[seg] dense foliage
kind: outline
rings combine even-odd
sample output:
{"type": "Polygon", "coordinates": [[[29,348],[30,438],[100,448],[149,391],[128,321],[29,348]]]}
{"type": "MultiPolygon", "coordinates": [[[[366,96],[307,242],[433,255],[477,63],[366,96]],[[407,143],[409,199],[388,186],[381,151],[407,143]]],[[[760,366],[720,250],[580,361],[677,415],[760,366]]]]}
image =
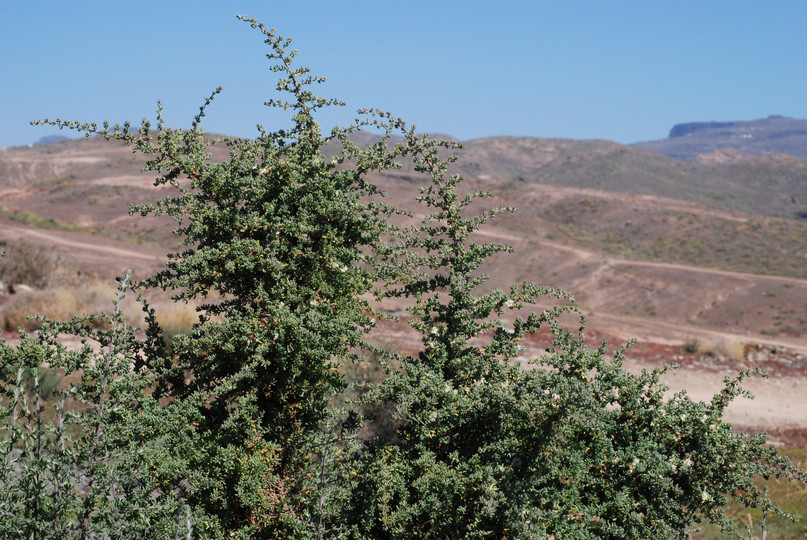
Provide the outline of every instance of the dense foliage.
{"type": "Polygon", "coordinates": [[[24,334],[18,346],[0,345],[2,401],[0,415],[4,420],[0,428],[0,535],[4,538],[88,538],[103,532],[113,537],[167,537],[178,531],[177,515],[182,509],[171,496],[154,496],[152,456],[163,450],[159,435],[166,414],[146,390],[154,382],[152,375],[142,370],[132,371],[152,339],[139,340],[123,318],[119,306],[129,286],[128,275],[121,282],[111,316],[88,316],[63,322],[46,321],[36,335],[24,334]],[[80,337],[80,348],[67,348],[62,340],[67,333],[80,337]],[[63,377],[71,382],[68,386],[60,384],[63,377]]]}
{"type": "MultiPolygon", "coordinates": [[[[132,211],[172,216],[181,243],[163,271],[133,287],[169,290],[177,303],[204,298],[194,330],[165,344],[153,310],[144,303],[146,336],[127,326],[117,308],[100,329],[88,318],[46,323],[38,334],[0,349],[2,389],[0,529],[4,537],[371,538],[678,538],[702,517],[730,528],[721,510],[728,497],[778,510],[752,482],[758,474],[802,479],[802,473],[760,439],[736,433],[721,418],[726,405],[739,393],[743,372],[709,403],[694,403],[684,393],[665,399],[659,371],[631,375],[622,368],[620,355],[585,346],[582,323],[572,332],[560,322],[583,321],[567,293],[529,283],[514,285],[510,292],[485,290],[480,266],[489,256],[511,249],[505,245],[475,243],[474,233],[504,208],[473,214],[474,205],[485,193],[460,194],[462,177],[448,175],[453,143],[435,141],[388,114],[366,110],[363,119],[324,138],[315,117],[318,109],[340,103],[314,95],[310,87],[325,80],[294,66],[290,42],[254,20],[243,19],[264,34],[273,70],[282,74],[276,89],[290,98],[266,103],[293,111],[293,127],[247,139],[212,141],[201,128],[201,118],[219,89],[204,104],[188,131],[165,128],[159,109],[155,128],[146,120],[138,127],[43,121],[122,141],[149,157],[143,169],[159,173],[158,185],[172,185],[175,195],[132,211]],[[398,431],[362,443],[354,436],[363,421],[355,404],[340,405],[348,384],[339,367],[362,361],[366,336],[373,326],[373,307],[366,299],[374,287],[377,296],[409,299],[409,322],[423,337],[417,356],[393,350],[385,355],[386,377],[363,395],[363,402],[395,407],[398,431]],[[427,209],[421,225],[399,230],[391,226],[371,176],[405,158],[429,179],[416,198],[427,209]],[[544,357],[522,363],[521,339],[543,327],[555,334],[554,346],[544,357]],[[365,149],[354,144],[350,135],[362,126],[381,131],[381,140],[365,149]],[[230,159],[213,163],[208,145],[226,144],[230,159]],[[68,350],[59,338],[74,333],[85,340],[79,351],[68,350]],[[43,372],[64,380],[45,393],[43,372]],[[333,156],[322,149],[332,141],[342,148],[333,156]]],[[[121,282],[119,298],[130,288],[128,277],[121,282]]]]}
{"type": "Polygon", "coordinates": [[[731,529],[722,511],[728,493],[750,505],[771,506],[752,480],[756,474],[802,474],[763,441],[735,433],[721,417],[726,406],[738,395],[745,372],[726,382],[726,388],[709,403],[695,403],[682,393],[665,400],[660,370],[631,375],[621,367],[622,352],[609,359],[605,347],[589,350],[583,341],[584,320],[578,332],[567,331],[558,320],[577,311],[569,302],[521,317],[525,307],[547,297],[569,299],[564,293],[529,283],[513,287],[509,295],[497,290],[476,296],[474,292],[488,277],[476,271],[488,255],[509,250],[505,245],[472,243],[471,234],[499,211],[463,218],[463,212],[484,192],[457,197],[458,176],[445,177],[451,158],[441,160],[438,149],[452,144],[431,141],[407,131],[408,154],[413,156],[418,170],[432,177],[417,199],[429,208],[421,226],[408,229],[400,242],[384,251],[384,275],[399,285],[382,291],[387,296],[412,298],[410,324],[422,334],[423,347],[418,356],[401,358],[402,371],[394,372],[376,389],[375,400],[397,403],[403,421],[397,442],[374,441],[360,453],[350,471],[355,477],[344,523],[350,523],[352,538],[665,538],[686,537],[687,527],[704,517],[731,529]],[[527,366],[519,365],[520,339],[546,325],[555,337],[553,349],[527,366]],[[505,313],[515,317],[510,328],[503,324],[505,313]]]}

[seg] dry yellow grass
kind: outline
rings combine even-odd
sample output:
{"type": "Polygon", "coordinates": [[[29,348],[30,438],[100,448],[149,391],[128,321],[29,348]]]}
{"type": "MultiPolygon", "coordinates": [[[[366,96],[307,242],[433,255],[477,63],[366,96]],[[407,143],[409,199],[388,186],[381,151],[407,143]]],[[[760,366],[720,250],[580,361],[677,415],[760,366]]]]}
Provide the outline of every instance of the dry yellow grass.
{"type": "MultiPolygon", "coordinates": [[[[31,315],[41,315],[53,320],[66,320],[74,316],[102,313],[111,313],[114,308],[113,304],[116,294],[114,286],[104,282],[91,282],[76,286],[61,286],[13,294],[0,311],[0,318],[4,329],[11,331],[22,328],[30,332],[40,328],[43,321],[31,319],[31,315]]],[[[155,296],[150,303],[155,309],[157,319],[167,334],[187,333],[198,318],[195,304],[174,303],[165,296],[155,296]]],[[[135,294],[130,292],[121,305],[124,318],[130,325],[143,327],[144,314],[135,294]]],[[[99,320],[98,325],[104,326],[99,320]]]]}
{"type": "Polygon", "coordinates": [[[153,302],[152,306],[155,310],[157,321],[167,335],[173,335],[181,333],[188,333],[193,325],[199,321],[199,315],[196,309],[196,304],[188,303],[180,303],[174,302],[169,299],[158,299],[153,302]]]}
{"type": "Polygon", "coordinates": [[[734,360],[742,360],[745,356],[745,343],[725,337],[706,342],[700,346],[699,351],[702,354],[708,354],[734,360]]]}
{"type": "MultiPolygon", "coordinates": [[[[29,319],[33,315],[40,315],[57,320],[66,320],[73,316],[81,316],[94,313],[111,312],[113,308],[112,302],[115,297],[115,290],[107,284],[97,283],[91,283],[78,287],[63,286],[15,294],[4,307],[3,327],[7,330],[15,330],[20,327],[30,332],[41,327],[41,321],[29,319]]],[[[126,298],[122,306],[126,320],[132,324],[136,324],[142,319],[138,305],[133,299],[126,298]]]]}

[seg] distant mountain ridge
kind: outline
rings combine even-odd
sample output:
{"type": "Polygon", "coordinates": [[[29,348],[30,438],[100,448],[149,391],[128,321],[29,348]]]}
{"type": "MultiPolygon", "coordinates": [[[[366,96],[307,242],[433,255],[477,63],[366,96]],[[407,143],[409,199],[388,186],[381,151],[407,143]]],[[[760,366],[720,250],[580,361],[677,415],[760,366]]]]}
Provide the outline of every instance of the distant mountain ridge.
{"type": "MultiPolygon", "coordinates": [[[[610,192],[667,197],[735,211],[792,219],[807,219],[807,161],[785,154],[750,155],[735,151],[724,150],[689,161],[673,158],[648,149],[601,140],[544,139],[523,137],[496,137],[465,141],[450,172],[461,174],[467,178],[494,183],[503,189],[516,190],[527,184],[551,185],[572,188],[605,190],[610,192]]],[[[412,165],[403,167],[402,172],[410,172],[412,165]]]]}
{"type": "MultiPolygon", "coordinates": [[[[551,185],[579,189],[597,189],[611,192],[664,197],[735,211],[773,217],[807,220],[807,121],[771,115],[768,119],[743,122],[691,122],[674,126],[667,139],[628,146],[605,140],[581,140],[522,137],[494,137],[464,141],[451,172],[508,190],[518,190],[527,184],[551,185]]],[[[78,174],[84,167],[50,164],[52,171],[41,177],[33,172],[49,161],[46,154],[41,155],[42,164],[31,154],[30,170],[19,160],[0,159],[0,179],[10,186],[19,187],[30,181],[61,185],[59,178],[66,174],[78,174]]],[[[379,141],[376,134],[359,131],[350,136],[357,145],[366,146],[379,141]]],[[[62,142],[63,150],[94,147],[94,140],[62,142]]],[[[398,174],[405,181],[414,169],[413,163],[404,163],[398,174]]],[[[213,153],[227,152],[223,145],[214,147],[213,153]]],[[[325,151],[339,151],[335,146],[325,151]]]]}
{"type": "Polygon", "coordinates": [[[41,138],[32,144],[32,146],[48,145],[70,140],[70,138],[62,135],[48,135],[41,138]]]}
{"type": "Polygon", "coordinates": [[[807,120],[803,120],[776,115],[763,119],[748,121],[720,122],[694,122],[678,124],[672,128],[667,139],[637,143],[632,145],[649,149],[668,156],[687,161],[694,161],[699,156],[713,153],[719,150],[732,149],[748,155],[786,154],[807,160],[807,120]]]}
{"type": "MultiPolygon", "coordinates": [[[[643,145],[625,145],[603,140],[548,139],[525,137],[492,137],[461,142],[464,147],[456,152],[457,160],[449,171],[469,178],[496,184],[502,189],[517,190],[527,184],[553,185],[571,188],[594,189],[638,195],[659,196],[707,205],[728,210],[791,219],[807,220],[807,160],[780,152],[765,155],[761,152],[751,153],[715,143],[711,146],[700,145],[697,153],[687,160],[666,155],[643,145]]],[[[678,133],[691,129],[692,135],[681,135],[669,141],[691,141],[693,137],[710,138],[709,132],[737,129],[735,125],[752,123],[735,123],[722,129],[711,125],[678,129],[678,133]]],[[[367,133],[356,133],[354,139],[359,146],[373,144],[379,138],[367,133]]],[[[412,172],[415,167],[409,162],[399,171],[404,177],[412,172]]],[[[807,156],[807,139],[802,153],[807,156]]]]}

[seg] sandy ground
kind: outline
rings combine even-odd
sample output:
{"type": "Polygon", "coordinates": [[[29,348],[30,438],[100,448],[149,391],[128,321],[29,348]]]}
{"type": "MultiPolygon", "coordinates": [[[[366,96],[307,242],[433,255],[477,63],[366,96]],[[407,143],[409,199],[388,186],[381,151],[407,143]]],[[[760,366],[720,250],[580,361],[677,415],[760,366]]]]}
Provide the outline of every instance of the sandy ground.
{"type": "MultiPolygon", "coordinates": [[[[754,395],[754,400],[740,397],[730,405],[726,412],[725,419],[738,427],[756,430],[779,429],[807,429],[807,379],[803,377],[795,377],[791,375],[786,377],[776,376],[765,378],[754,376],[743,381],[743,387],[754,395]]],[[[670,392],[685,390],[695,401],[709,401],[723,386],[723,379],[736,375],[736,371],[727,368],[716,372],[707,371],[688,365],[666,374],[663,379],[670,388],[670,392]]],[[[639,361],[629,360],[625,365],[630,371],[637,372],[646,366],[639,361]]]]}

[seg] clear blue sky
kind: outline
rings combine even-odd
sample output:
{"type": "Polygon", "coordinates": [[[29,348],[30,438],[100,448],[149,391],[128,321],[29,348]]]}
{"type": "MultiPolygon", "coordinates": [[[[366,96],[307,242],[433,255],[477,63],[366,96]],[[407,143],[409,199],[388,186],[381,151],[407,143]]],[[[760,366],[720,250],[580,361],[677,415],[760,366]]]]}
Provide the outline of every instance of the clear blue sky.
{"type": "Polygon", "coordinates": [[[225,1],[7,0],[0,3],[0,147],[27,144],[58,130],[30,127],[27,122],[42,117],[119,122],[153,116],[157,100],[163,100],[168,125],[187,128],[203,99],[219,84],[225,89],[210,109],[203,124],[208,132],[253,137],[256,122],[271,130],[287,126],[287,119],[261,105],[273,95],[275,81],[268,69],[262,35],[234,17],[238,12],[255,17],[294,39],[299,61],[328,78],[320,93],[346,100],[348,107],[320,117],[325,128],[350,121],[358,107],[376,107],[393,112],[426,131],[449,134],[464,140],[499,135],[600,139],[629,143],[664,138],[675,122],[749,120],[776,114],[807,119],[807,3],[803,0],[587,0],[486,0],[225,1]]]}

